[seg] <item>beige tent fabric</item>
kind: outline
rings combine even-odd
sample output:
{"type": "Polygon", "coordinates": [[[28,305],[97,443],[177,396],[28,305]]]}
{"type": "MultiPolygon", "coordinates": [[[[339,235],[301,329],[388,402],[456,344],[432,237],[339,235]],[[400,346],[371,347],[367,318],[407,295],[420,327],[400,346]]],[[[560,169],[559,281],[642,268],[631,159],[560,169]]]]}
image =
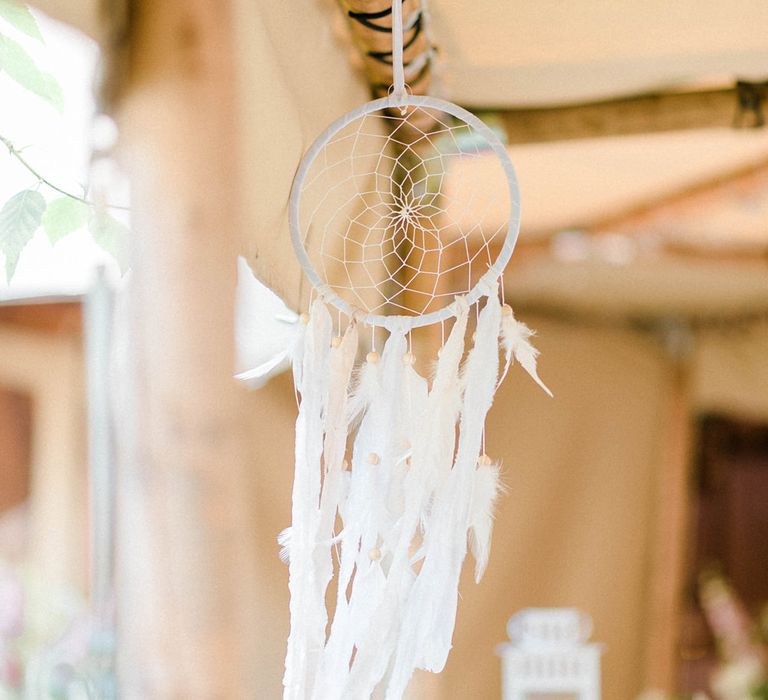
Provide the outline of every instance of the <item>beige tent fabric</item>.
{"type": "Polygon", "coordinates": [[[260,622],[259,648],[254,651],[254,663],[256,667],[256,687],[250,690],[253,698],[282,698],[282,677],[289,618],[288,568],[278,557],[279,548],[276,539],[279,532],[291,523],[291,493],[293,474],[293,430],[296,408],[290,376],[286,373],[273,380],[262,389],[252,392],[248,401],[250,412],[249,419],[258,461],[254,466],[251,482],[242,486],[249,490],[258,513],[256,534],[258,551],[260,588],[264,597],[261,609],[264,617],[260,622]]]}
{"type": "Polygon", "coordinates": [[[495,644],[506,640],[505,626],[508,616],[527,606],[575,606],[594,616],[594,639],[606,644],[603,679],[605,700],[629,700],[643,688],[645,622],[656,474],[662,447],[668,399],[674,377],[667,359],[653,339],[630,331],[593,329],[531,319],[529,324],[539,329],[540,372],[556,396],[550,400],[517,368],[497,395],[488,426],[489,453],[504,460],[503,476],[509,491],[499,504],[489,569],[478,586],[465,574],[454,645],[441,686],[444,700],[500,698],[500,660],[494,656],[495,644]]]}
{"type": "Polygon", "coordinates": [[[745,327],[734,327],[703,331],[698,334],[692,363],[692,391],[697,410],[719,412],[761,421],[768,421],[768,321],[754,323],[745,327]]]}
{"type": "Polygon", "coordinates": [[[760,0],[735,0],[726,4],[715,0],[649,0],[635,3],[592,0],[576,4],[550,0],[514,4],[497,0],[433,0],[430,5],[434,19],[434,31],[444,64],[441,72],[446,92],[453,100],[476,106],[545,105],[605,98],[666,87],[710,77],[728,80],[735,76],[764,80],[768,44],[763,30],[768,20],[768,7],[760,0]]]}
{"type": "Polygon", "coordinates": [[[242,117],[245,136],[246,167],[241,183],[250,206],[248,215],[252,230],[243,247],[249,262],[259,277],[295,307],[299,306],[299,287],[304,284],[290,242],[288,226],[288,199],[295,171],[303,154],[315,138],[334,120],[370,98],[367,86],[348,60],[349,40],[334,34],[332,18],[337,9],[329,0],[315,0],[299,3],[255,3],[244,0],[239,3],[238,40],[242,58],[242,117]]]}

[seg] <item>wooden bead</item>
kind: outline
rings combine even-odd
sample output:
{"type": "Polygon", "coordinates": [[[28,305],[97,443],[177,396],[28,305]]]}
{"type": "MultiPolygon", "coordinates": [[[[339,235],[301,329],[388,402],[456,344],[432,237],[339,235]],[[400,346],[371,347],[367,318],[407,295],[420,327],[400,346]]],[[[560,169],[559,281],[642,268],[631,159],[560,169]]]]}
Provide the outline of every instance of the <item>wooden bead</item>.
{"type": "Polygon", "coordinates": [[[380,358],[379,353],[376,351],[370,351],[366,356],[366,362],[374,364],[378,362],[380,358]]]}
{"type": "Polygon", "coordinates": [[[479,457],[478,462],[479,465],[487,466],[492,464],[493,462],[491,458],[486,454],[484,454],[479,457]]]}
{"type": "Polygon", "coordinates": [[[369,559],[372,561],[378,561],[381,559],[382,555],[380,548],[374,546],[369,552],[369,559]]]}
{"type": "Polygon", "coordinates": [[[309,315],[306,313],[301,313],[299,317],[299,320],[302,324],[307,325],[309,321],[309,315]]]}
{"type": "Polygon", "coordinates": [[[332,347],[335,348],[339,347],[343,339],[339,336],[334,336],[331,342],[332,347]]]}
{"type": "Polygon", "coordinates": [[[374,453],[370,453],[367,459],[368,463],[372,464],[373,465],[378,465],[380,461],[378,454],[374,453]]]}

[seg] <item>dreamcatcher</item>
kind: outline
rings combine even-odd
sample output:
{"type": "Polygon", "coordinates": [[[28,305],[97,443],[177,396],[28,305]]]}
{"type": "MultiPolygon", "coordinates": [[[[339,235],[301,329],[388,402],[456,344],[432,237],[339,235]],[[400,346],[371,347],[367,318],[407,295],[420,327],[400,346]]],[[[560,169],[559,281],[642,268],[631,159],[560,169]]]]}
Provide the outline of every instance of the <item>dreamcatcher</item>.
{"type": "Polygon", "coordinates": [[[291,624],[284,679],[285,699],[368,699],[377,689],[389,700],[401,698],[415,667],[440,672],[446,661],[454,629],[459,575],[469,545],[475,560],[475,579],[482,577],[489,552],[493,505],[499,491],[499,466],[484,453],[484,423],[497,387],[515,359],[546,390],[536,374],[536,351],[528,342],[532,333],[499,298],[499,280],[513,250],[519,227],[519,194],[514,169],[502,144],[484,123],[460,107],[434,98],[410,96],[404,86],[402,5],[396,0],[392,5],[394,86],[389,96],[364,105],[333,123],[308,150],[296,175],[290,199],[290,226],[296,254],[315,292],[307,320],[293,350],[295,383],[301,398],[296,430],[296,458],[291,527],[279,537],[290,566],[291,624]],[[412,330],[427,325],[442,342],[431,383],[417,372],[412,330]],[[475,325],[472,344],[464,359],[468,325],[475,325]],[[335,603],[325,606],[335,576],[335,603]]]}

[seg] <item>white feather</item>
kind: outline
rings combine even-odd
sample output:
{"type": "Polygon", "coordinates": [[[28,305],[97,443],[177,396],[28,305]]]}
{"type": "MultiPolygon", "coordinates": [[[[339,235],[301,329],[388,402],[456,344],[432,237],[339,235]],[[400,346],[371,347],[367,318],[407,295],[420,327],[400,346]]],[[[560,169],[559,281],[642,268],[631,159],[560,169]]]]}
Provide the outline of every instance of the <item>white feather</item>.
{"type": "Polygon", "coordinates": [[[423,548],[424,561],[403,610],[402,632],[387,690],[386,700],[398,700],[402,695],[415,666],[437,672],[443,669],[450,647],[454,628],[459,576],[467,547],[467,536],[472,480],[480,448],[485,416],[492,402],[498,370],[498,348],[500,308],[496,295],[491,295],[479,317],[475,343],[467,358],[459,434],[459,441],[452,469],[439,485],[434,497],[434,503],[426,519],[423,548]]]}
{"type": "Polygon", "coordinates": [[[469,518],[469,525],[470,547],[476,563],[475,570],[475,582],[479,583],[485,571],[488,561],[493,523],[493,513],[496,500],[502,488],[499,476],[499,464],[480,464],[474,475],[469,518]]]}
{"type": "Polygon", "coordinates": [[[393,461],[389,444],[392,439],[392,394],[383,387],[392,385],[402,373],[402,354],[406,345],[402,333],[389,337],[379,362],[366,362],[358,373],[356,386],[347,405],[346,415],[350,425],[359,422],[352,450],[352,466],[348,494],[342,509],[344,526],[340,536],[341,547],[335,612],[328,639],[322,654],[314,697],[319,699],[340,697],[349,675],[352,656],[358,637],[363,634],[367,620],[359,611],[375,603],[376,595],[366,574],[372,565],[367,553],[377,545],[385,511],[381,502],[382,489],[387,487],[387,481],[393,461]],[[376,455],[377,463],[371,463],[371,455],[376,455]]]}
{"type": "Polygon", "coordinates": [[[322,648],[326,641],[327,615],[325,603],[327,588],[333,576],[332,547],[335,539],[333,532],[337,513],[342,506],[341,501],[347,494],[345,473],[343,469],[343,461],[347,439],[347,405],[348,391],[353,365],[357,350],[357,327],[355,322],[348,327],[339,345],[331,350],[329,363],[327,395],[323,417],[324,444],[323,449],[323,467],[324,473],[312,559],[314,573],[312,610],[317,611],[317,626],[315,639],[318,645],[314,651],[318,663],[309,680],[305,697],[316,687],[322,656],[322,648]]]}
{"type": "Polygon", "coordinates": [[[497,386],[500,341],[505,353],[505,372],[516,359],[546,391],[536,372],[536,351],[529,342],[532,331],[501,310],[497,296],[492,293],[479,316],[475,342],[460,373],[469,307],[463,299],[456,299],[456,321],[437,363],[432,388],[404,359],[406,344],[403,330],[391,332],[378,363],[366,362],[355,374],[354,389],[348,393],[357,341],[355,328],[330,352],[330,320],[315,308],[294,368],[302,401],[297,427],[297,465],[293,526],[280,534],[281,556],[289,556],[292,624],[285,680],[287,700],[341,700],[371,697],[377,687],[384,687],[387,700],[400,700],[415,667],[440,672],[450,649],[455,621],[459,576],[469,543],[475,560],[475,577],[478,581],[487,567],[495,501],[500,490],[498,465],[478,464],[485,419],[497,386]],[[327,614],[323,603],[332,574],[332,546],[339,547],[339,571],[335,613],[326,639],[327,614]],[[354,435],[350,472],[341,467],[349,435],[354,435]],[[332,531],[338,514],[344,524],[338,536],[332,531]]]}
{"type": "Polygon", "coordinates": [[[507,313],[502,316],[501,329],[502,346],[505,351],[505,367],[499,383],[504,379],[513,361],[516,360],[538,385],[552,398],[552,393],[539,377],[537,369],[537,360],[539,352],[531,343],[529,339],[536,333],[524,323],[516,320],[512,313],[507,313]]]}
{"type": "Polygon", "coordinates": [[[387,384],[395,395],[399,409],[390,428],[396,456],[394,468],[390,471],[388,489],[386,494],[387,522],[381,533],[382,568],[386,573],[385,586],[378,592],[377,605],[366,618],[364,635],[358,637],[355,660],[344,697],[368,697],[382,680],[391,662],[400,634],[400,612],[415,577],[409,565],[409,549],[420,519],[421,495],[424,471],[417,460],[415,444],[426,439],[423,434],[429,433],[433,421],[428,408],[428,384],[409,363],[404,365],[400,386],[387,384]]]}
{"type": "Polygon", "coordinates": [[[289,526],[281,531],[277,537],[277,541],[280,547],[279,557],[285,564],[289,564],[291,556],[290,553],[291,526],[289,526]]]}
{"type": "Polygon", "coordinates": [[[380,390],[379,374],[380,368],[380,363],[365,362],[357,371],[353,385],[353,389],[347,403],[347,422],[351,427],[358,425],[374,397],[380,390]]]}
{"type": "Polygon", "coordinates": [[[326,411],[328,392],[328,363],[332,326],[329,314],[323,303],[317,300],[313,305],[305,339],[302,367],[297,389],[302,395],[296,426],[296,454],[292,506],[289,577],[291,625],[286,656],[284,680],[284,699],[289,700],[304,700],[311,685],[319,652],[325,640],[325,608],[323,600],[318,608],[316,573],[313,558],[319,515],[319,502],[321,483],[321,461],[323,445],[323,417],[326,411]]]}
{"type": "Polygon", "coordinates": [[[286,349],[270,358],[264,362],[248,370],[235,374],[235,379],[246,382],[250,382],[253,388],[257,388],[265,383],[266,379],[272,374],[274,370],[280,371],[290,363],[290,351],[286,349]]]}
{"type": "Polygon", "coordinates": [[[431,607],[432,617],[422,636],[421,661],[424,667],[437,672],[443,669],[450,648],[455,620],[460,570],[466,553],[472,480],[481,447],[485,418],[493,400],[498,372],[498,348],[501,313],[496,293],[490,295],[478,319],[474,345],[468,356],[464,375],[465,387],[459,429],[459,440],[453,469],[445,488],[436,498],[440,516],[433,524],[431,535],[434,550],[426,554],[424,568],[429,563],[431,554],[436,560],[432,585],[435,591],[431,607]],[[450,533],[447,537],[440,532],[444,529],[450,533]]]}
{"type": "MultiPolygon", "coordinates": [[[[331,351],[327,407],[324,416],[324,449],[323,453],[324,469],[326,474],[342,471],[348,433],[348,411],[347,407],[350,381],[357,349],[358,337],[356,324],[352,323],[348,328],[338,346],[331,351]]],[[[325,515],[326,519],[331,518],[335,515],[337,500],[327,506],[330,511],[325,515]]],[[[325,497],[325,487],[322,495],[325,497]]]]}
{"type": "Polygon", "coordinates": [[[302,328],[298,314],[292,310],[268,287],[258,280],[244,258],[240,255],[237,265],[236,318],[235,322],[237,379],[246,382],[253,388],[261,386],[270,378],[288,368],[292,362],[302,328]]]}
{"type": "MultiPolygon", "coordinates": [[[[373,567],[380,568],[391,553],[384,546],[387,534],[396,520],[387,507],[388,497],[392,488],[392,478],[406,438],[398,432],[402,425],[397,419],[402,409],[402,390],[405,374],[403,360],[407,347],[403,330],[394,330],[387,340],[380,359],[382,391],[374,398],[359,430],[355,441],[353,457],[353,484],[356,477],[355,468],[362,472],[365,488],[358,492],[363,524],[356,564],[358,576],[373,567]],[[380,550],[382,563],[370,561],[369,554],[376,549],[380,550]],[[372,465],[368,459],[371,454],[377,455],[379,461],[372,465]],[[360,461],[354,460],[357,454],[364,458],[360,461]]],[[[374,653],[370,651],[374,616],[367,614],[362,617],[353,615],[351,620],[357,651],[350,675],[350,681],[357,690],[346,689],[343,697],[367,697],[361,689],[370,689],[371,693],[386,670],[390,653],[386,643],[395,641],[389,636],[380,637],[374,653]]],[[[352,588],[350,603],[353,610],[377,610],[385,598],[386,576],[374,578],[375,585],[358,586],[356,580],[352,588]],[[366,602],[359,602],[362,596],[366,602]]],[[[364,575],[361,581],[368,581],[364,575]]]]}

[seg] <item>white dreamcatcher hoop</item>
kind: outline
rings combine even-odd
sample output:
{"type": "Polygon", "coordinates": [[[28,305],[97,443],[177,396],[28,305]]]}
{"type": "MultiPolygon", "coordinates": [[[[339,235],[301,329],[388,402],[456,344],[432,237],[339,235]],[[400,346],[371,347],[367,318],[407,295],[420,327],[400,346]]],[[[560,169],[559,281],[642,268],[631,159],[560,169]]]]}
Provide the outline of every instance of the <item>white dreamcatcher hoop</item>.
{"type": "Polygon", "coordinates": [[[394,86],[390,96],[363,105],[332,123],[307,151],[296,173],[289,204],[290,230],[296,255],[317,294],[293,353],[295,386],[301,398],[296,428],[296,458],[291,526],[278,538],[290,567],[291,623],[284,680],[286,700],[363,700],[379,689],[387,700],[400,700],[415,668],[439,672],[446,662],[455,623],[459,577],[468,546],[476,560],[475,579],[480,580],[488,561],[494,504],[500,489],[499,464],[485,455],[485,419],[498,385],[515,359],[537,382],[536,351],[528,341],[532,333],[498,297],[499,280],[516,244],[520,221],[520,195],[514,168],[502,143],[486,124],[459,106],[433,98],[408,95],[404,82],[402,0],[392,1],[394,86]],[[455,320],[439,354],[431,383],[416,371],[410,330],[451,319],[455,320]],[[390,333],[379,355],[374,334],[364,363],[357,363],[359,325],[384,328],[390,333]],[[464,351],[470,308],[486,300],[478,314],[471,349],[464,351]],[[345,330],[330,319],[328,303],[350,318],[345,330]],[[329,584],[336,578],[335,605],[332,619],[326,606],[329,584]]]}
{"type": "Polygon", "coordinates": [[[319,136],[306,153],[295,176],[289,202],[289,216],[291,237],[296,255],[308,279],[323,299],[347,315],[369,325],[390,328],[404,324],[412,329],[444,321],[456,315],[449,302],[436,311],[417,315],[390,315],[371,313],[356,307],[337,292],[332,284],[319,273],[312,261],[307,246],[307,228],[301,214],[301,202],[306,181],[319,157],[338,134],[368,115],[379,115],[388,111],[421,110],[428,109],[437,114],[447,114],[466,126],[484,142],[484,146],[495,155],[506,179],[506,187],[510,204],[509,218],[502,244],[495,259],[486,271],[464,295],[468,304],[472,305],[485,296],[501,276],[513,253],[520,227],[520,191],[515,169],[505,147],[493,131],[475,115],[457,105],[429,96],[413,96],[403,92],[369,102],[336,120],[319,136]]]}

